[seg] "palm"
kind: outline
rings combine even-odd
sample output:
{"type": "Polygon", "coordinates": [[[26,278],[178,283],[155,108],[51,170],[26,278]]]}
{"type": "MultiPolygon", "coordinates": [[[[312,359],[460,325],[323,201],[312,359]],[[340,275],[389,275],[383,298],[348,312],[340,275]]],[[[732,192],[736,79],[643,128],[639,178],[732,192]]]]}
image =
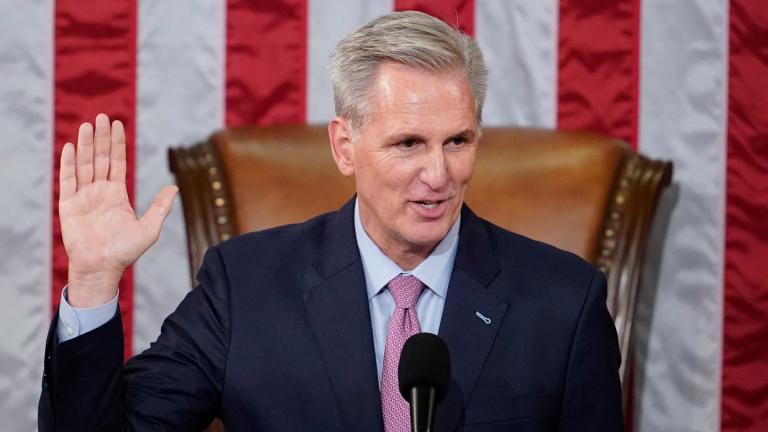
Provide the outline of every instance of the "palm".
{"type": "Polygon", "coordinates": [[[128,198],[125,182],[126,160],[125,153],[125,135],[122,124],[117,120],[111,127],[107,116],[101,113],[96,119],[95,134],[92,126],[88,122],[81,125],[78,135],[77,152],[71,143],[65,144],[61,158],[59,212],[63,242],[69,258],[70,295],[88,293],[94,301],[112,296],[123,270],[135,261],[157,240],[162,223],[167,215],[176,192],[175,186],[168,186],[159,192],[143,217],[137,218],[128,198]]]}
{"type": "Polygon", "coordinates": [[[64,243],[69,259],[84,267],[97,269],[105,266],[115,270],[122,270],[136,260],[153,242],[152,234],[138,221],[129,201],[125,185],[117,182],[101,181],[89,184],[77,191],[76,195],[61,202],[59,212],[64,243]]]}

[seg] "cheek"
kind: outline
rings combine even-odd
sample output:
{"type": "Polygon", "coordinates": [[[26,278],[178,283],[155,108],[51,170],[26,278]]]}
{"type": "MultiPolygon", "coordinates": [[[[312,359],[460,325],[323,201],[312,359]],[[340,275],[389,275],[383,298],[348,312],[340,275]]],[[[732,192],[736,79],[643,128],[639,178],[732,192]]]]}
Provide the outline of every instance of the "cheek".
{"type": "Polygon", "coordinates": [[[383,162],[377,167],[378,177],[376,180],[384,187],[390,190],[402,190],[410,188],[417,183],[418,173],[418,164],[414,161],[406,159],[392,159],[383,162]]]}
{"type": "Polygon", "coordinates": [[[459,184],[466,184],[471,179],[474,169],[474,153],[470,154],[457,155],[455,159],[452,160],[451,171],[451,175],[454,181],[459,184]]]}
{"type": "Polygon", "coordinates": [[[416,171],[406,161],[386,160],[373,161],[362,169],[356,172],[358,192],[364,189],[372,204],[382,209],[389,208],[406,199],[409,190],[415,185],[416,171]]]}

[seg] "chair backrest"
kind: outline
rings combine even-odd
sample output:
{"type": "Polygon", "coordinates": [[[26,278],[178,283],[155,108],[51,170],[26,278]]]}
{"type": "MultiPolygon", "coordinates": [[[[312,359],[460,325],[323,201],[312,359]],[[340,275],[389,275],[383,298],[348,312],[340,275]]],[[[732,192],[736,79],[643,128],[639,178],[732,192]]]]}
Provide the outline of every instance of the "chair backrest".
{"type": "MultiPolygon", "coordinates": [[[[650,227],[661,190],[671,181],[672,164],[668,162],[651,160],[635,153],[624,143],[604,136],[586,133],[512,128],[485,128],[477,155],[475,172],[465,199],[477,214],[505,228],[576,253],[605,272],[608,279],[608,306],[617,328],[622,358],[629,359],[631,327],[643,258],[650,227]]],[[[217,132],[207,141],[189,148],[176,148],[169,151],[170,166],[176,177],[183,203],[193,281],[206,248],[237,234],[307,219],[320,213],[337,209],[354,194],[354,181],[339,174],[331,157],[326,128],[317,126],[233,127],[217,132]]],[[[620,372],[624,383],[627,363],[626,359],[620,372]]]]}

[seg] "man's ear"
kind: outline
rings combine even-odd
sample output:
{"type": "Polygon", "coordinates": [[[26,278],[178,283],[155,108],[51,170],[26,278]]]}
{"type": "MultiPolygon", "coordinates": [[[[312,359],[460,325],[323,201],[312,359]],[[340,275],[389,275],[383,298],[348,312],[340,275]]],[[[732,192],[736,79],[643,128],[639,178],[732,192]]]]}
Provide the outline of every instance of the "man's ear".
{"type": "Polygon", "coordinates": [[[354,175],[353,145],[351,131],[346,120],[337,116],[330,120],[328,127],[329,140],[331,145],[332,154],[335,162],[342,175],[349,176],[354,175]]]}

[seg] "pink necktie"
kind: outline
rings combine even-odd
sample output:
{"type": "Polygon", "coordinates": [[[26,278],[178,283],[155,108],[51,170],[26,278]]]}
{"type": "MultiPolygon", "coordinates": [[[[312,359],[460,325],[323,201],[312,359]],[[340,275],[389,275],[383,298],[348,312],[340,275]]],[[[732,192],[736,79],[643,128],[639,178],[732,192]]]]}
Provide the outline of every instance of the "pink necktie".
{"type": "Polygon", "coordinates": [[[384,354],[381,388],[382,409],[385,429],[386,432],[410,432],[410,412],[408,403],[402,397],[399,391],[398,378],[398,366],[401,351],[406,340],[411,336],[420,332],[420,325],[414,307],[424,286],[420,280],[411,275],[399,275],[391,280],[388,284],[388,288],[395,301],[396,306],[389,325],[384,354]]]}

